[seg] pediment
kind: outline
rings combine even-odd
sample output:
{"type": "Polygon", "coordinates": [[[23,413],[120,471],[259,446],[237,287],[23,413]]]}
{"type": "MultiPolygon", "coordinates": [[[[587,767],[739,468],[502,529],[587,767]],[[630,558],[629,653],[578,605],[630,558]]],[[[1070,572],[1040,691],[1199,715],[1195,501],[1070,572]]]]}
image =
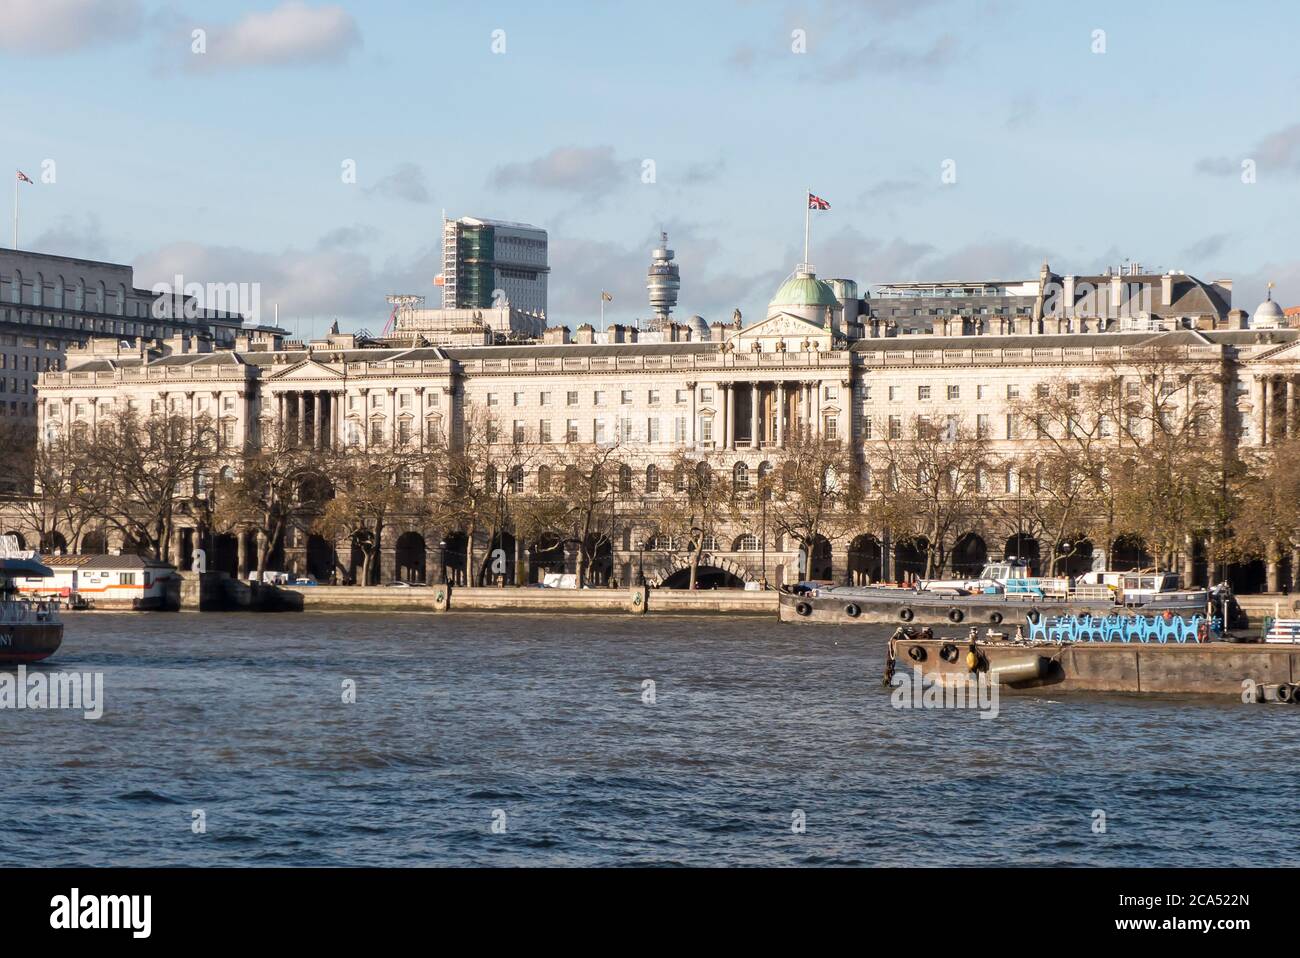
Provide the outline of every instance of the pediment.
{"type": "Polygon", "coordinates": [[[771,339],[792,340],[807,340],[829,343],[831,339],[831,333],[824,327],[796,315],[782,312],[778,313],[733,334],[729,339],[738,351],[742,349],[741,343],[771,339]]]}
{"type": "Polygon", "coordinates": [[[266,380],[278,383],[300,381],[318,381],[322,379],[340,380],[345,377],[340,371],[312,360],[304,360],[269,375],[266,380]]]}
{"type": "Polygon", "coordinates": [[[1300,338],[1287,343],[1278,344],[1266,349],[1261,353],[1246,359],[1243,364],[1247,366],[1258,364],[1269,364],[1277,362],[1295,362],[1300,361],[1300,338]]]}

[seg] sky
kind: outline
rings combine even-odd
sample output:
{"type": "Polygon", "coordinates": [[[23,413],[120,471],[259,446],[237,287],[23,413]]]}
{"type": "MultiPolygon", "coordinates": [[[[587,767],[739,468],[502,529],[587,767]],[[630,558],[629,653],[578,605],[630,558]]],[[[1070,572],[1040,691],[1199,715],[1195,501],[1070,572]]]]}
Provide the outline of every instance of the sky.
{"type": "MultiPolygon", "coordinates": [[[[1300,260],[1293,212],[1300,194],[1300,62],[1294,55],[1300,5],[1282,0],[1078,2],[994,0],[726,0],[558,3],[244,0],[0,0],[0,165],[23,170],[20,248],[133,264],[137,287],[172,281],[258,284],[263,314],[302,334],[384,326],[387,293],[421,293],[437,306],[442,212],[529,222],[550,231],[550,322],[572,326],[597,319],[601,290],[610,290],[609,323],[648,317],[644,275],[660,229],[667,230],[683,274],[678,314],[754,320],[802,255],[806,189],[830,201],[830,211],[813,213],[811,260],[821,275],[860,282],[1034,278],[1045,258],[1058,273],[1090,273],[1127,261],[1235,282],[1234,305],[1253,310],[1271,280],[1283,305],[1300,304],[1300,260]]],[[[0,204],[11,215],[12,189],[3,189],[0,204]]]]}

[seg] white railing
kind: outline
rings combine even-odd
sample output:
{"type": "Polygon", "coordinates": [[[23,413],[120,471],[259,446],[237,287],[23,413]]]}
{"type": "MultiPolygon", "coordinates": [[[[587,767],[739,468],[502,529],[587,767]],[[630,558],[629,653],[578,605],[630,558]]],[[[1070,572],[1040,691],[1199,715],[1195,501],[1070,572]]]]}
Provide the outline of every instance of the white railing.
{"type": "Polygon", "coordinates": [[[60,603],[58,599],[42,600],[32,600],[21,599],[0,601],[0,625],[37,624],[56,623],[60,621],[59,613],[60,603]]]}

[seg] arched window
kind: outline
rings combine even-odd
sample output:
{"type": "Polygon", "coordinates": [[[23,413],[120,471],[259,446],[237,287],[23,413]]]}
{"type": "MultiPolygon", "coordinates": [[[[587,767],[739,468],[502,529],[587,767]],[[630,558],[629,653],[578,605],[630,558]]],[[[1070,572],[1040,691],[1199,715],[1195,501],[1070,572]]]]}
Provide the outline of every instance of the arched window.
{"type": "Polygon", "coordinates": [[[579,471],[575,465],[569,464],[565,469],[565,484],[566,492],[570,494],[574,494],[578,492],[581,484],[581,480],[579,471]]]}
{"type": "Polygon", "coordinates": [[[497,470],[495,465],[489,463],[484,470],[484,487],[494,493],[497,491],[497,470]]]}
{"type": "Polygon", "coordinates": [[[105,312],[105,307],[106,291],[104,282],[100,281],[97,285],[96,292],[96,298],[95,307],[97,312],[105,312]]]}
{"type": "Polygon", "coordinates": [[[699,462],[696,468],[697,480],[701,488],[707,488],[711,483],[712,476],[708,465],[704,462],[699,462]]]}
{"type": "Polygon", "coordinates": [[[624,464],[619,467],[619,493],[622,495],[631,495],[632,491],[632,471],[629,465],[624,464]]]}
{"type": "Polygon", "coordinates": [[[750,484],[749,469],[746,463],[742,462],[737,462],[733,468],[733,488],[736,493],[743,493],[750,491],[750,484]]]}
{"type": "Polygon", "coordinates": [[[797,478],[797,465],[792,461],[788,461],[782,465],[782,480],[783,490],[787,492],[791,491],[795,486],[797,478]]]}
{"type": "Polygon", "coordinates": [[[32,304],[35,306],[43,306],[43,291],[44,281],[43,274],[38,272],[35,277],[33,287],[32,304]]]}
{"type": "Polygon", "coordinates": [[[525,477],[524,469],[520,466],[516,465],[510,471],[509,477],[510,491],[514,494],[520,494],[524,493],[525,477]]]}
{"type": "Polygon", "coordinates": [[[546,466],[540,466],[537,472],[537,492],[544,494],[550,492],[552,472],[550,467],[546,466]]]}
{"type": "Polygon", "coordinates": [[[659,472],[657,467],[652,464],[647,467],[645,475],[645,492],[649,495],[657,494],[659,490],[659,472]]]}
{"type": "Polygon", "coordinates": [[[678,464],[674,470],[674,490],[678,493],[683,493],[687,491],[687,473],[684,465],[678,464]]]}
{"type": "Polygon", "coordinates": [[[85,309],[85,285],[83,279],[78,278],[77,284],[75,288],[74,297],[74,307],[79,310],[85,309]]]}
{"type": "Polygon", "coordinates": [[[22,288],[22,276],[21,271],[15,270],[12,278],[11,297],[11,301],[16,304],[21,304],[22,300],[21,296],[22,288]]]}
{"type": "Polygon", "coordinates": [[[118,315],[125,315],[126,289],[124,284],[119,284],[116,299],[115,310],[118,315]]]}
{"type": "Polygon", "coordinates": [[[755,552],[760,551],[760,544],[757,536],[752,533],[745,533],[736,540],[734,551],[743,552],[755,552]]]}

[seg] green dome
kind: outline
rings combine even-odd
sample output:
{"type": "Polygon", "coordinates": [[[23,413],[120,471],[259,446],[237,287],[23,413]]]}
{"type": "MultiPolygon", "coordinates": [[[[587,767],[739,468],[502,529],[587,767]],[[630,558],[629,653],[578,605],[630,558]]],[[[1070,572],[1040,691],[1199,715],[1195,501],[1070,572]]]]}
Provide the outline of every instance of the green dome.
{"type": "Polygon", "coordinates": [[[832,287],[827,283],[818,279],[812,273],[796,273],[782,284],[768,306],[822,306],[837,307],[841,305],[832,287]]]}

